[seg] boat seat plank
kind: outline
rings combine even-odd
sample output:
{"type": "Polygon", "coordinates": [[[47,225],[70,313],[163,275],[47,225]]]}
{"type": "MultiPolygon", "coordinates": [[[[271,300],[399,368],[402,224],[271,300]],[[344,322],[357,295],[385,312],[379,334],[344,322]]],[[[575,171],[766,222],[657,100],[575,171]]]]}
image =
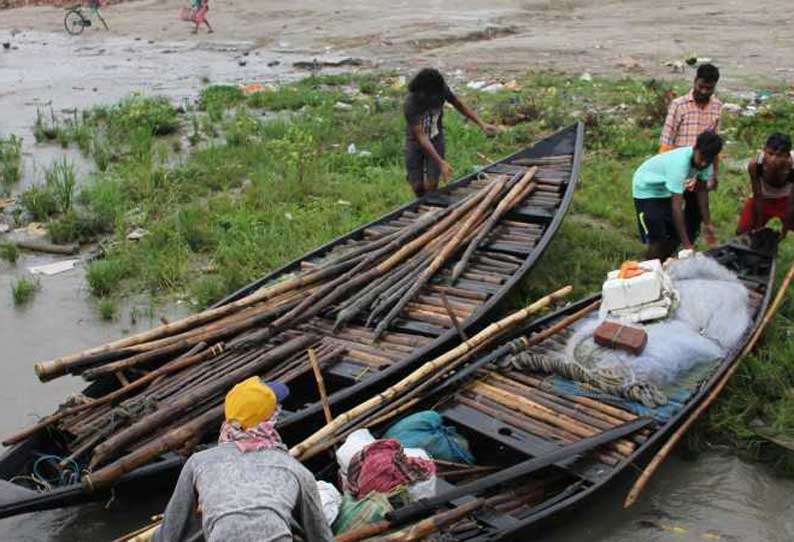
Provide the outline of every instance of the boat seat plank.
{"type": "Polygon", "coordinates": [[[530,456],[538,456],[558,449],[559,445],[524,431],[513,426],[490,417],[465,405],[455,402],[439,410],[440,414],[452,422],[489,437],[517,451],[530,456]]]}

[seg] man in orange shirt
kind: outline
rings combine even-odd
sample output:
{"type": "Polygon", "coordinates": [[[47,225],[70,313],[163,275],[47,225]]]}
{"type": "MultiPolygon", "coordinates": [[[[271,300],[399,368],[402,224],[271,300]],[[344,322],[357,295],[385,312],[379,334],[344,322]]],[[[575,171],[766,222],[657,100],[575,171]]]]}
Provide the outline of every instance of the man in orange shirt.
{"type": "MultiPolygon", "coordinates": [[[[698,67],[692,90],[687,94],[676,99],[670,104],[660,140],[660,152],[665,152],[671,149],[694,145],[698,136],[705,131],[719,133],[721,117],[722,103],[714,94],[720,71],[713,64],[704,64],[698,67]]],[[[716,188],[719,163],[718,159],[714,159],[712,177],[705,184],[698,182],[688,184],[684,197],[684,211],[687,218],[686,222],[692,229],[687,233],[693,242],[699,233],[699,226],[702,222],[696,194],[700,190],[712,190],[716,188]]],[[[716,238],[708,231],[706,242],[710,244],[716,243],[716,238]]]]}

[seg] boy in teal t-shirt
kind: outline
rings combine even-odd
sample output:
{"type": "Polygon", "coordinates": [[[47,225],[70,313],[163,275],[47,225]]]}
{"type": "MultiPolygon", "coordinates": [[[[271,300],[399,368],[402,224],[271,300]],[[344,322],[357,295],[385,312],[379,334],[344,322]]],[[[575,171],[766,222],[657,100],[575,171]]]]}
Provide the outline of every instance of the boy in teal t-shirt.
{"type": "Polygon", "coordinates": [[[695,192],[703,223],[706,241],[711,245],[716,243],[714,228],[710,218],[708,192],[704,183],[710,178],[714,159],[722,149],[722,140],[715,132],[705,131],[699,135],[694,147],[683,147],[657,155],[645,161],[634,173],[632,187],[641,240],[647,245],[647,259],[666,259],[674,254],[680,244],[686,249],[692,249],[699,224],[687,223],[683,207],[685,190],[695,192]]]}

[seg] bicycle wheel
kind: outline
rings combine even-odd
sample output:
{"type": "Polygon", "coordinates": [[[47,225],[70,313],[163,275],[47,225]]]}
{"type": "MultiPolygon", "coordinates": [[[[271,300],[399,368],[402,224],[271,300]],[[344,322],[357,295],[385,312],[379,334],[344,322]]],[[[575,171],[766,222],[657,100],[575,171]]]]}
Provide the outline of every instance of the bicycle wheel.
{"type": "Polygon", "coordinates": [[[77,9],[73,9],[66,12],[64,22],[65,30],[71,35],[77,35],[81,33],[86,25],[86,21],[82,14],[77,9]]]}

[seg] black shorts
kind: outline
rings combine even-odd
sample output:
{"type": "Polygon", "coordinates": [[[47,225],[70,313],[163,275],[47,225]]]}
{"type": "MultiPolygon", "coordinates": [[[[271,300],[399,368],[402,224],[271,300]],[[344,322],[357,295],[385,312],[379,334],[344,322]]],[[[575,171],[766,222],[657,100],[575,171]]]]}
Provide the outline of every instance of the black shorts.
{"type": "Polygon", "coordinates": [[[637,215],[638,228],[641,239],[644,244],[649,244],[673,241],[679,241],[672,215],[672,198],[654,198],[642,199],[634,198],[635,207],[637,215]]]}
{"type": "MultiPolygon", "coordinates": [[[[407,179],[412,186],[423,183],[424,179],[437,180],[441,177],[441,172],[437,163],[430,157],[426,155],[418,142],[410,138],[406,138],[405,147],[405,162],[407,174],[407,179]]],[[[436,151],[443,158],[445,155],[445,143],[443,130],[435,138],[430,139],[436,151]]]]}

